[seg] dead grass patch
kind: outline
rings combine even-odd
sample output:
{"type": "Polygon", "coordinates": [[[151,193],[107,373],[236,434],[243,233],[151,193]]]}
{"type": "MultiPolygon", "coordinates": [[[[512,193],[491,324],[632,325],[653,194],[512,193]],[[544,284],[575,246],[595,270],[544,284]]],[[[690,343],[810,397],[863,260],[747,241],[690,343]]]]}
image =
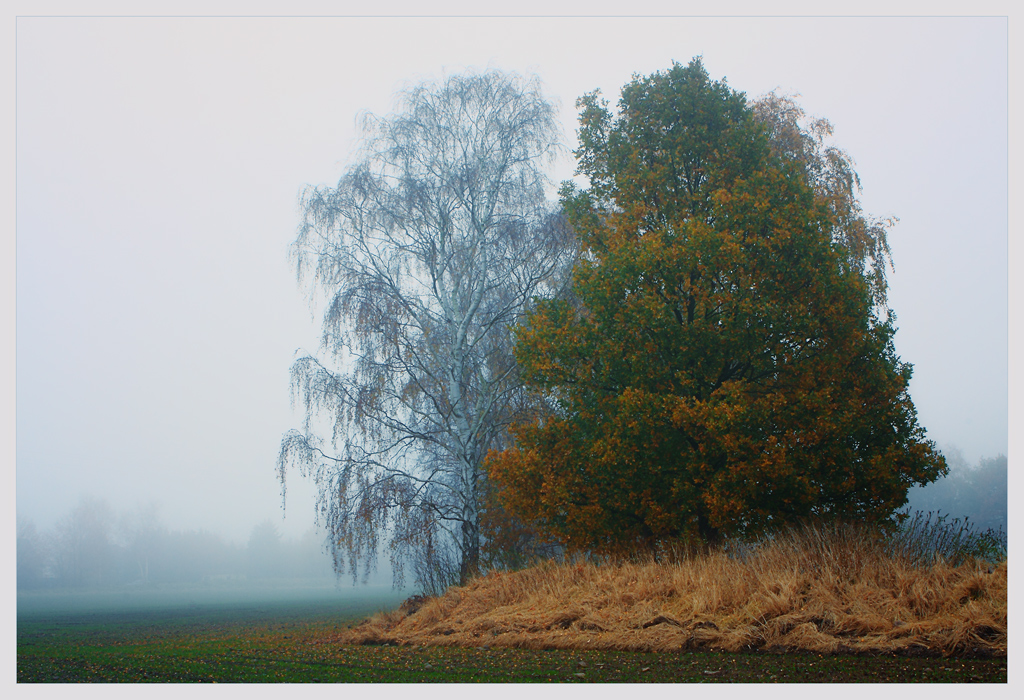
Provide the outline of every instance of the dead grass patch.
{"type": "Polygon", "coordinates": [[[791,651],[798,650],[820,653],[892,653],[1006,657],[1007,649],[1007,562],[992,566],[976,560],[954,566],[940,560],[925,566],[888,555],[866,539],[839,532],[830,540],[807,543],[798,532],[745,551],[742,557],[722,552],[690,556],[673,563],[626,561],[614,563],[546,563],[517,572],[494,572],[436,598],[416,600],[395,611],[370,618],[339,640],[347,643],[406,644],[641,651],[673,651],[691,649],[791,651]]]}

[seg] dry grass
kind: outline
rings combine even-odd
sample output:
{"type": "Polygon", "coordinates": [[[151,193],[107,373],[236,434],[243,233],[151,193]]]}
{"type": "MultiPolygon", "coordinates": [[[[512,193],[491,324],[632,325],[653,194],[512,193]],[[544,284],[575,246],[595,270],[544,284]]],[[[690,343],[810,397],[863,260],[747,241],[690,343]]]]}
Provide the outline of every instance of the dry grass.
{"type": "Polygon", "coordinates": [[[739,651],[752,649],[830,653],[882,653],[1007,656],[1007,563],[991,566],[977,560],[955,566],[939,561],[923,567],[888,555],[854,527],[797,532],[739,553],[716,553],[685,557],[677,563],[642,562],[541,564],[528,570],[488,575],[436,598],[410,600],[397,610],[375,616],[349,632],[339,641],[357,644],[411,644],[506,647],[666,651],[699,648],[739,651]]]}

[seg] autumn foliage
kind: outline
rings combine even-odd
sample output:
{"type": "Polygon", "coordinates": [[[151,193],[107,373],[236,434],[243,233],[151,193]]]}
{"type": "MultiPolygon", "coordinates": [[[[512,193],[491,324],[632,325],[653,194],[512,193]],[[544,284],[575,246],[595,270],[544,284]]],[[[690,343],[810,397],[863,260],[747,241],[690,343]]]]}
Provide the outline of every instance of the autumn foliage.
{"type": "Polygon", "coordinates": [[[779,124],[758,117],[742,95],[709,78],[699,60],[628,83],[614,115],[596,93],[582,98],[577,171],[589,178],[590,189],[563,188],[561,203],[582,245],[571,297],[540,302],[518,333],[516,355],[523,375],[549,408],[538,421],[518,427],[516,447],[490,456],[489,472],[509,513],[559,538],[570,550],[625,552],[682,541],[713,542],[726,535],[755,533],[812,517],[883,521],[905,502],[908,486],[932,481],[945,470],[944,462],[919,425],[908,391],[911,369],[893,350],[894,318],[884,306],[884,276],[877,253],[888,250],[856,208],[851,189],[823,186],[804,154],[778,146],[779,124]]]}

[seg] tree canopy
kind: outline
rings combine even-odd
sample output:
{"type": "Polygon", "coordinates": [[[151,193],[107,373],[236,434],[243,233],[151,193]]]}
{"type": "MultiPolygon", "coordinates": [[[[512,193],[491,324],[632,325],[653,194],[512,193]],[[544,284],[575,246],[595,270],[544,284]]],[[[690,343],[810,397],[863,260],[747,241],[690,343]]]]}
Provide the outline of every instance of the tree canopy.
{"type": "Polygon", "coordinates": [[[511,330],[535,297],[549,296],[566,284],[573,256],[572,236],[555,207],[546,200],[544,168],[558,148],[560,134],[554,106],[543,97],[538,80],[493,71],[454,76],[440,83],[424,83],[402,93],[394,115],[366,118],[361,151],[335,187],[308,188],[302,199],[304,217],[293,249],[300,274],[312,273],[313,286],[325,299],[322,356],[304,355],[292,367],[293,386],[307,414],[304,429],[288,432],[282,443],[279,465],[282,483],[289,465],[314,479],[339,571],[374,559],[381,537],[388,538],[397,574],[411,557],[419,583],[433,591],[474,573],[481,557],[481,512],[487,491],[483,462],[488,450],[508,445],[507,426],[527,409],[513,352],[511,330]]]}
{"type": "Polygon", "coordinates": [[[898,358],[893,347],[894,319],[885,308],[885,222],[868,222],[858,207],[852,161],[803,128],[785,98],[753,107],[724,81],[712,81],[698,58],[686,65],[632,80],[623,90],[615,114],[596,92],[580,99],[578,171],[590,180],[587,190],[564,185],[561,203],[581,245],[570,298],[541,301],[517,333],[516,354],[524,377],[548,403],[542,418],[518,426],[516,447],[491,454],[490,470],[510,511],[540,525],[574,549],[625,551],[680,539],[713,541],[725,534],[749,533],[812,516],[883,520],[905,502],[908,486],[934,480],[946,467],[918,424],[908,388],[912,367],[898,358]]]}

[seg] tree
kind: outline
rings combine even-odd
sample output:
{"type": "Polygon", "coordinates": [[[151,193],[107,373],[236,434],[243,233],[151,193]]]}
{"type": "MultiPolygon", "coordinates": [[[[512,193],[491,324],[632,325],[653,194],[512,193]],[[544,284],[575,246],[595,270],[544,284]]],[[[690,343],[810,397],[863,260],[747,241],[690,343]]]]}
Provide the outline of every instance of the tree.
{"type": "Polygon", "coordinates": [[[114,511],[106,500],[84,496],[74,509],[57,523],[53,547],[58,578],[63,585],[71,587],[94,586],[108,583],[116,577],[116,552],[112,539],[115,523],[114,511]]]}
{"type": "Polygon", "coordinates": [[[418,579],[433,589],[455,578],[463,582],[478,567],[480,548],[479,516],[485,477],[482,462],[489,449],[507,446],[507,426],[527,409],[512,349],[511,331],[535,297],[553,294],[567,278],[572,259],[572,235],[545,198],[543,167],[556,153],[559,133],[555,108],[542,95],[539,82],[497,72],[454,76],[439,84],[421,84],[401,94],[397,114],[365,118],[363,144],[356,160],[334,188],[308,188],[301,199],[304,216],[293,250],[300,276],[309,274],[326,301],[321,348],[327,358],[304,355],[292,367],[293,390],[307,413],[302,431],[290,431],[283,439],[278,466],[282,485],[289,465],[316,481],[320,513],[330,534],[337,571],[373,561],[381,537],[388,534],[396,577],[401,578],[405,556],[413,554],[418,579]],[[329,441],[318,438],[316,419],[332,433],[329,441]]]}
{"type": "Polygon", "coordinates": [[[291,572],[286,570],[284,558],[284,549],[281,535],[276,526],[270,519],[265,519],[253,527],[248,541],[246,550],[248,575],[253,578],[276,578],[288,576],[291,572]]]}
{"type": "MultiPolygon", "coordinates": [[[[151,502],[121,514],[119,525],[120,532],[124,545],[126,558],[132,563],[130,579],[145,583],[151,582],[151,564],[160,560],[163,553],[162,546],[167,538],[167,531],[161,520],[159,503],[151,502]]],[[[158,562],[155,568],[159,569],[158,562]]]]}
{"type": "Polygon", "coordinates": [[[956,518],[965,518],[980,530],[1001,528],[1006,532],[1008,520],[1008,463],[1006,455],[999,455],[993,458],[982,458],[976,465],[968,465],[960,451],[955,448],[944,449],[944,455],[949,466],[949,474],[926,486],[912,488],[908,493],[908,510],[940,513],[956,518]]]}
{"type": "Polygon", "coordinates": [[[150,561],[150,580],[158,583],[200,582],[211,577],[223,577],[241,574],[245,571],[245,550],[233,543],[225,542],[220,535],[202,529],[198,530],[173,530],[162,532],[157,556],[150,561]]]}
{"type": "Polygon", "coordinates": [[[854,176],[839,152],[823,151],[792,116],[759,120],[742,95],[709,78],[699,60],[647,77],[637,77],[623,89],[616,116],[595,92],[580,99],[578,172],[589,177],[590,189],[563,188],[563,207],[582,244],[571,299],[541,302],[517,335],[517,356],[526,379],[553,402],[548,416],[517,428],[518,445],[491,457],[490,472],[511,512],[542,525],[575,549],[630,551],[675,540],[714,542],[724,535],[750,533],[812,516],[883,520],[905,501],[908,486],[932,480],[945,469],[942,458],[925,438],[907,390],[911,369],[893,350],[894,319],[884,312],[885,225],[868,226],[856,205],[854,176]],[[792,146],[780,145],[781,135],[794,137],[792,146]]]}
{"type": "Polygon", "coordinates": [[[39,587],[43,584],[46,574],[48,554],[46,543],[44,539],[37,530],[33,521],[25,516],[18,515],[16,526],[16,573],[17,589],[29,589],[39,587]]]}
{"type": "Polygon", "coordinates": [[[833,134],[833,127],[827,119],[817,118],[804,125],[806,114],[792,96],[780,95],[772,92],[757,100],[751,105],[755,119],[766,129],[772,154],[796,167],[807,180],[819,202],[829,210],[833,242],[840,246],[842,263],[860,273],[869,284],[875,308],[884,314],[888,312],[886,266],[891,267],[891,252],[887,240],[887,230],[897,222],[896,217],[873,219],[864,214],[857,197],[861,190],[860,178],[854,169],[854,162],[848,153],[827,141],[833,134]]]}

